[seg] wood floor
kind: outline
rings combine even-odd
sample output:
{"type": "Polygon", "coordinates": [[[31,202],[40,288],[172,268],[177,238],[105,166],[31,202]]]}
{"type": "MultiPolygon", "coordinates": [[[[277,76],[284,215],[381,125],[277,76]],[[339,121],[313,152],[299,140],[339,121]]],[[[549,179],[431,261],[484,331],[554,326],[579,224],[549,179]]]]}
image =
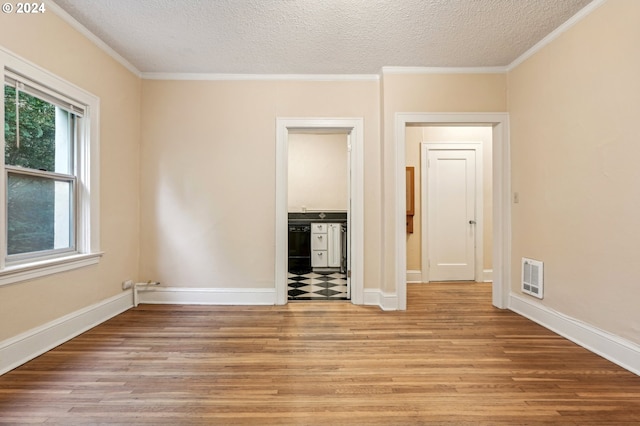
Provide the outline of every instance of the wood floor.
{"type": "Polygon", "coordinates": [[[72,424],[321,424],[325,425],[400,424],[524,424],[601,425],[640,424],[640,378],[513,313],[491,307],[489,284],[462,283],[408,285],[408,311],[384,313],[375,307],[358,307],[345,302],[300,302],[281,307],[246,307],[141,305],[85,333],[0,378],[0,424],[43,423],[72,424]]]}

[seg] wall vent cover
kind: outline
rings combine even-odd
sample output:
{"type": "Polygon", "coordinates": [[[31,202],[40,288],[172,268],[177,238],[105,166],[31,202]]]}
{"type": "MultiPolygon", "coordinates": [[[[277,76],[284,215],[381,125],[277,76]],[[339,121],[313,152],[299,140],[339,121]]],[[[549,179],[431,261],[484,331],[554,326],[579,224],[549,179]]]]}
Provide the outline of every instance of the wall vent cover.
{"type": "Polygon", "coordinates": [[[526,258],[522,258],[522,292],[529,295],[542,299],[543,297],[543,262],[526,258]]]}

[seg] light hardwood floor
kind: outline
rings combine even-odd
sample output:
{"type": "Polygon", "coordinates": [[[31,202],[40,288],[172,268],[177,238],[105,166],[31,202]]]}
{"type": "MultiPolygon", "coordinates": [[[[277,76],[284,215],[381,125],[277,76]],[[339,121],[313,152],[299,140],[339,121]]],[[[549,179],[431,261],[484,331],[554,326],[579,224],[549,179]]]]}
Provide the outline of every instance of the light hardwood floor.
{"type": "Polygon", "coordinates": [[[383,312],[374,307],[359,307],[343,302],[302,302],[279,307],[141,305],[64,344],[0,378],[0,423],[118,424],[386,424],[510,424],[615,425],[640,423],[640,378],[512,312],[495,309],[490,305],[490,285],[473,283],[439,284],[408,285],[408,310],[403,312],[383,312]]]}

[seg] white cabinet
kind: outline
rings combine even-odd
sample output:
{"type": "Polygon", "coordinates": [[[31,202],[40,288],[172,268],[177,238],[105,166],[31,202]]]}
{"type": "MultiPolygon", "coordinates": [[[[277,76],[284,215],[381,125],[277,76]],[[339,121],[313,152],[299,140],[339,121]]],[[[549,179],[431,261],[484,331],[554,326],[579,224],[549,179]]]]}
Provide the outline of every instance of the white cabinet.
{"type": "Polygon", "coordinates": [[[326,223],[311,223],[311,264],[312,268],[317,268],[328,267],[328,235],[327,231],[328,227],[326,223]]]}
{"type": "Polygon", "coordinates": [[[336,268],[341,266],[341,225],[338,223],[311,223],[311,264],[312,268],[327,268],[325,267],[336,268]]]}
{"type": "Polygon", "coordinates": [[[341,259],[342,255],[341,250],[341,225],[338,223],[330,223],[327,230],[328,236],[328,249],[327,257],[328,267],[337,268],[341,267],[341,259]]]}

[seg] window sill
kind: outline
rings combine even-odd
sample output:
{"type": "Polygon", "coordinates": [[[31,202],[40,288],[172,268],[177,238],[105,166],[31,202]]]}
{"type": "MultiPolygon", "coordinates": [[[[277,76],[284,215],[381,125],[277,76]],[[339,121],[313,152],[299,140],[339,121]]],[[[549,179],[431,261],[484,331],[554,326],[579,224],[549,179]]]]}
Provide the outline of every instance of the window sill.
{"type": "Polygon", "coordinates": [[[7,266],[0,273],[0,286],[33,279],[80,268],[99,263],[102,252],[87,254],[74,254],[69,256],[15,265],[7,266]]]}

